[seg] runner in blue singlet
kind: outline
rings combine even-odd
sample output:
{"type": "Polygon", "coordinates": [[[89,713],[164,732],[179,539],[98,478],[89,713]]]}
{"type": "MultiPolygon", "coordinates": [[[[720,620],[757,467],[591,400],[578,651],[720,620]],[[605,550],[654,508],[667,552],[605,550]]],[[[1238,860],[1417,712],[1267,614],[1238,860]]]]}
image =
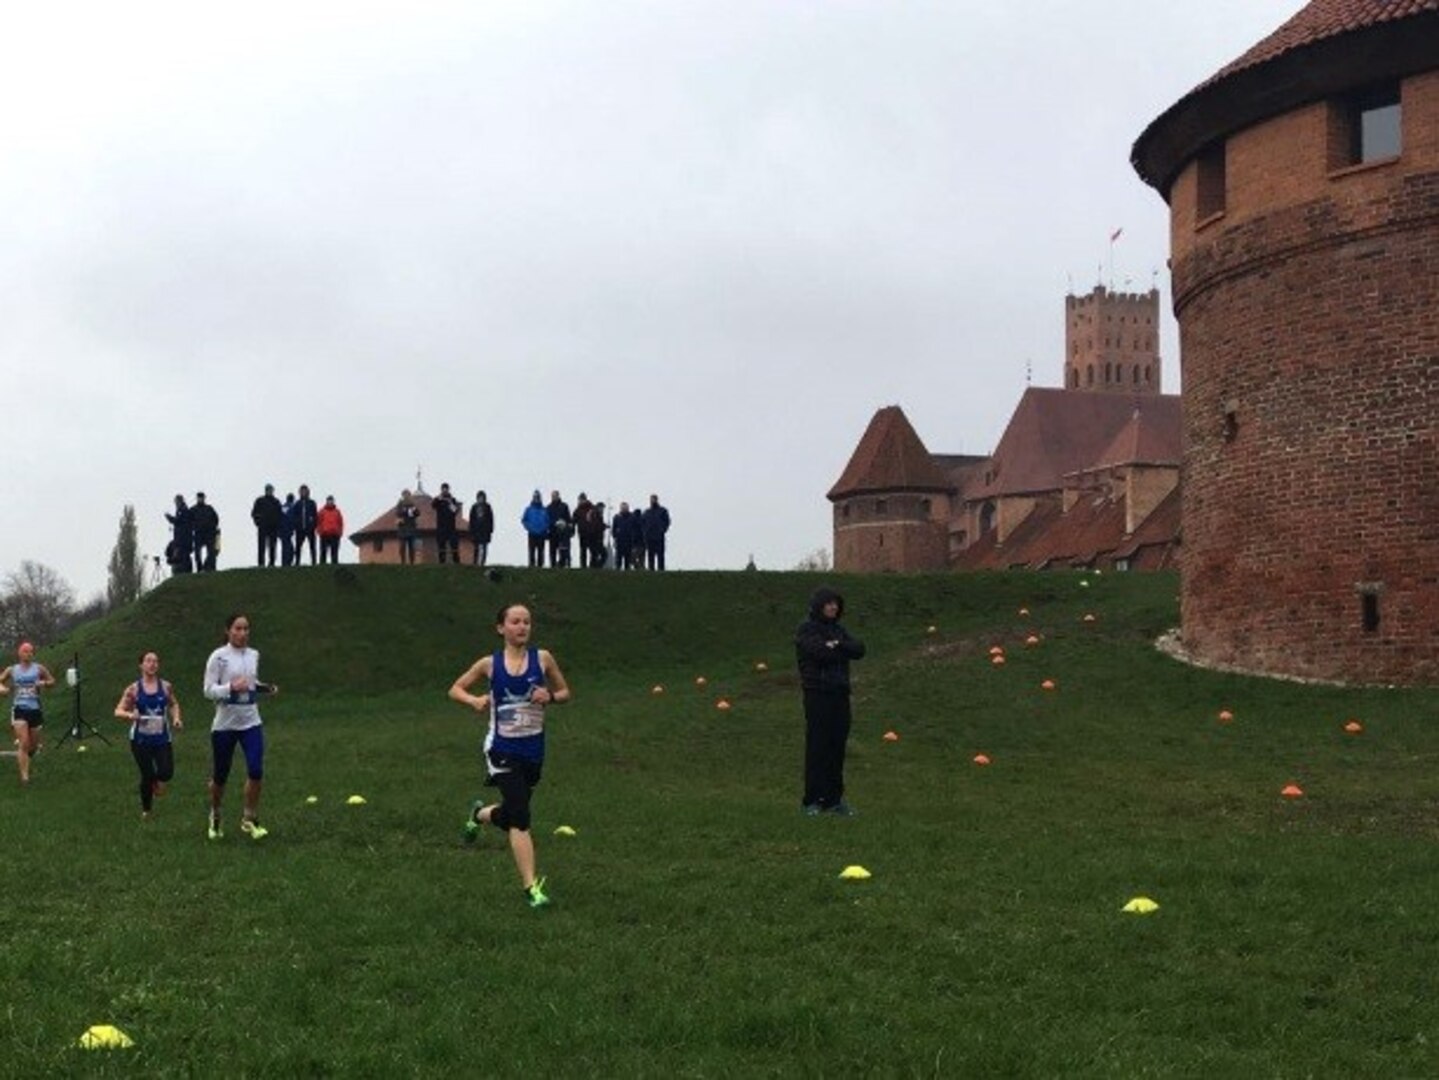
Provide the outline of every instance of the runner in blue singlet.
{"type": "Polygon", "coordinates": [[[23,641],[18,648],[18,662],[0,672],[0,693],[12,693],[14,699],[11,720],[16,746],[21,784],[29,784],[31,759],[40,748],[40,733],[44,720],[39,694],[41,690],[55,685],[54,678],[45,666],[34,661],[34,645],[23,641]]]}
{"type": "Polygon", "coordinates": [[[140,771],[139,790],[143,820],[149,820],[154,797],[164,793],[165,785],[173,778],[172,726],[175,731],[183,729],[180,706],[170,682],[159,678],[159,656],[151,650],[141,657],[139,679],[127,686],[115,709],[115,717],[130,723],[129,737],[132,754],[140,771]]]}
{"type": "Polygon", "coordinates": [[[466,841],[473,841],[488,823],[506,832],[527,902],[533,909],[549,904],[544,878],[537,876],[535,853],[531,833],[530,796],[541,775],[545,749],[544,725],[546,705],[571,701],[571,691],[550,652],[529,646],[532,623],[528,608],[513,603],[499,610],[496,627],[503,640],[503,648],[476,661],[450,688],[448,697],[489,716],[484,748],[488,784],[500,789],[501,802],[486,806],[482,799],[474,802],[463,830],[466,841]],[[476,696],[468,689],[482,678],[488,680],[490,692],[476,696]]]}

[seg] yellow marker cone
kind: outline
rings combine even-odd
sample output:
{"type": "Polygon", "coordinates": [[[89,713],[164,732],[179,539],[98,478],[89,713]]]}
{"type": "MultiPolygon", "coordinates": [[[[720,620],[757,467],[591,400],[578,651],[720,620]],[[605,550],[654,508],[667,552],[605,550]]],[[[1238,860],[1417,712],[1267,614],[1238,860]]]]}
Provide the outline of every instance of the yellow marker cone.
{"type": "Polygon", "coordinates": [[[346,801],[347,805],[356,806],[361,806],[366,804],[366,800],[363,796],[356,794],[349,796],[346,801]]]}
{"type": "Polygon", "coordinates": [[[88,747],[82,743],[76,747],[78,753],[83,753],[88,751],[88,747]]]}
{"type": "Polygon", "coordinates": [[[937,626],[933,625],[929,625],[926,630],[927,634],[931,635],[936,634],[938,630],[937,626]]]}
{"type": "Polygon", "coordinates": [[[1096,621],[1096,617],[1091,613],[1087,613],[1083,616],[1082,621],[1086,623],[1093,623],[1096,621]]]}
{"type": "Polygon", "coordinates": [[[561,836],[572,837],[577,836],[577,830],[568,825],[560,825],[555,830],[555,835],[561,836]]]}
{"type": "Polygon", "coordinates": [[[851,865],[844,868],[839,877],[845,880],[867,880],[872,877],[872,873],[862,866],[858,865],[851,865]]]}
{"type": "Polygon", "coordinates": [[[316,805],[319,801],[318,796],[314,795],[309,795],[305,800],[306,805],[316,805]]]}
{"type": "Polygon", "coordinates": [[[651,693],[655,695],[660,695],[664,693],[664,686],[656,684],[652,689],[651,693]]]}
{"type": "Polygon", "coordinates": [[[695,685],[698,687],[703,687],[707,685],[707,678],[704,676],[698,676],[695,680],[695,685]]]}
{"type": "Polygon", "coordinates": [[[1150,898],[1140,896],[1132,899],[1121,908],[1124,913],[1147,915],[1159,909],[1159,905],[1150,898]]]}
{"type": "Polygon", "coordinates": [[[760,661],[755,663],[755,670],[758,672],[764,672],[768,671],[768,665],[765,661],[760,661]]]}
{"type": "Polygon", "coordinates": [[[111,1025],[94,1025],[87,1029],[78,1040],[79,1046],[86,1049],[115,1049],[134,1047],[134,1041],[118,1028],[111,1025]]]}
{"type": "Polygon", "coordinates": [[[1031,614],[1027,607],[1021,607],[1018,611],[1018,615],[1021,617],[1027,617],[1031,614]]]}

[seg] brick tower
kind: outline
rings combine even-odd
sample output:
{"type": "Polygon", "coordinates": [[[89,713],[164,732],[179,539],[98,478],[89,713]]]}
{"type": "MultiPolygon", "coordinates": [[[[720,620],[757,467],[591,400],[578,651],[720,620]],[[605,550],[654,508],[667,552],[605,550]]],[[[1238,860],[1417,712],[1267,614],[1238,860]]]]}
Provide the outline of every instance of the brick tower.
{"type": "Polygon", "coordinates": [[[1181,330],[1185,451],[1182,505],[1182,634],[1195,656],[1262,671],[1370,682],[1439,683],[1439,173],[1439,0],[1313,0],[1280,29],[1168,109],[1136,141],[1132,163],[1170,205],[1174,310],[1181,330]]]}
{"type": "Polygon", "coordinates": [[[1066,331],[1064,388],[1074,390],[1155,395],[1161,393],[1161,366],[1159,354],[1159,295],[1156,288],[1146,293],[1113,293],[1098,285],[1088,296],[1066,296],[1066,331]]]}
{"type": "Polygon", "coordinates": [[[878,409],[840,477],[827,495],[833,505],[834,567],[840,571],[917,571],[945,569],[948,551],[947,525],[954,485],[936,463],[898,405],[878,409]]]}

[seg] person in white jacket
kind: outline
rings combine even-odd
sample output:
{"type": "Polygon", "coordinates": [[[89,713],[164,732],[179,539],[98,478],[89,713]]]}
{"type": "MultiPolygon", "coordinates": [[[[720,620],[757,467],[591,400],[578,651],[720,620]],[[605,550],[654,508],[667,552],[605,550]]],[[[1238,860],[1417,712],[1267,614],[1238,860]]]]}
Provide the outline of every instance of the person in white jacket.
{"type": "Polygon", "coordinates": [[[278,688],[259,679],[259,653],[248,646],[250,623],[246,614],[234,614],[226,622],[226,643],[210,654],[204,674],[204,695],[217,704],[211,731],[213,766],[209,783],[210,803],[208,839],[217,840],[223,837],[221,806],[236,746],[243,750],[246,766],[241,832],[258,842],[269,833],[259,822],[258,810],[262,788],[264,745],[262,720],[257,703],[258,695],[278,693],[278,688]]]}

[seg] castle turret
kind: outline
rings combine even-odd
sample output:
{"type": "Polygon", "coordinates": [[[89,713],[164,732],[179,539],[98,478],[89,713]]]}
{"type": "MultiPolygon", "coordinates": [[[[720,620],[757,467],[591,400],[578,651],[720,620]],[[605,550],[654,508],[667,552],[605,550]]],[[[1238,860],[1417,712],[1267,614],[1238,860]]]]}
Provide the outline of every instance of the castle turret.
{"type": "Polygon", "coordinates": [[[1159,312],[1157,288],[1145,293],[1114,293],[1099,285],[1088,296],[1066,296],[1066,330],[1064,387],[1073,390],[1155,395],[1162,391],[1159,345],[1159,312]]]}
{"type": "Polygon", "coordinates": [[[833,505],[834,568],[841,571],[912,571],[945,569],[947,557],[947,528],[954,485],[938,466],[898,405],[878,409],[842,475],[827,494],[833,505]]]}
{"type": "Polygon", "coordinates": [[[1183,371],[1184,461],[1181,614],[1184,645],[1199,658],[1269,672],[1370,682],[1439,682],[1439,307],[1439,0],[1314,0],[1274,33],[1160,115],[1135,142],[1134,168],[1169,202],[1174,310],[1180,326],[1183,371]]]}

